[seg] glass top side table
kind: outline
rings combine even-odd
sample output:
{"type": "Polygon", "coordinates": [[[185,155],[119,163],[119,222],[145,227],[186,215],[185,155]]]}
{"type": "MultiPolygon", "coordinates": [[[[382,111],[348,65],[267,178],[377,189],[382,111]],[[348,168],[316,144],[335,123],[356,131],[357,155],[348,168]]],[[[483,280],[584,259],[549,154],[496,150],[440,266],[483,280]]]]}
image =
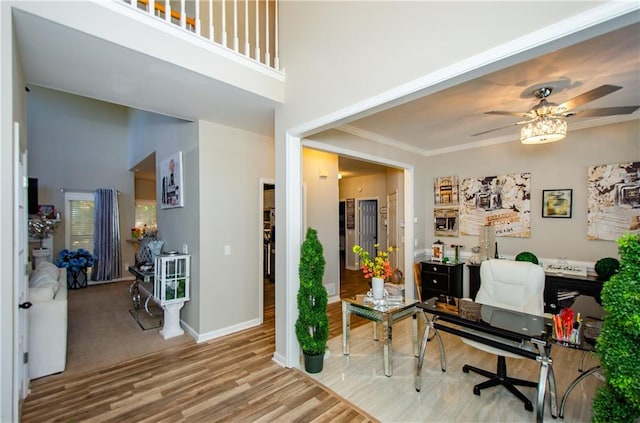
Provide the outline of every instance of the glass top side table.
{"type": "Polygon", "coordinates": [[[384,356],[384,371],[386,376],[392,376],[392,328],[394,323],[409,317],[413,317],[413,343],[414,355],[418,356],[418,344],[417,309],[415,301],[409,301],[402,297],[398,297],[388,296],[381,300],[376,300],[366,295],[358,295],[354,298],[342,300],[343,322],[343,355],[349,355],[350,328],[350,318],[351,314],[363,317],[373,322],[374,339],[378,340],[377,322],[382,322],[384,346],[383,348],[384,356]]]}

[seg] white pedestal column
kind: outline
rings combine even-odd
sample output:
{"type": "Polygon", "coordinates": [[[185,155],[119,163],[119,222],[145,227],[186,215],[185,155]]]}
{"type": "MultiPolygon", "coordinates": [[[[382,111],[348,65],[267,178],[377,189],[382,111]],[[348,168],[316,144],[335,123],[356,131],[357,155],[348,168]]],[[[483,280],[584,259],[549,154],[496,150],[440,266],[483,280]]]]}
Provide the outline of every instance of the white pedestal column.
{"type": "Polygon", "coordinates": [[[51,262],[53,262],[53,240],[52,236],[47,238],[41,240],[41,246],[42,248],[46,248],[49,250],[50,254],[46,257],[46,261],[51,262]]]}
{"type": "Polygon", "coordinates": [[[179,302],[175,303],[169,304],[163,306],[164,312],[164,323],[163,327],[159,332],[164,339],[168,339],[174,337],[184,334],[184,330],[180,327],[180,309],[184,306],[184,302],[179,302]]]}
{"type": "Polygon", "coordinates": [[[37,268],[40,263],[43,262],[51,262],[51,252],[52,250],[48,248],[35,248],[33,249],[32,250],[32,256],[34,257],[35,263],[35,268],[37,268]]]}

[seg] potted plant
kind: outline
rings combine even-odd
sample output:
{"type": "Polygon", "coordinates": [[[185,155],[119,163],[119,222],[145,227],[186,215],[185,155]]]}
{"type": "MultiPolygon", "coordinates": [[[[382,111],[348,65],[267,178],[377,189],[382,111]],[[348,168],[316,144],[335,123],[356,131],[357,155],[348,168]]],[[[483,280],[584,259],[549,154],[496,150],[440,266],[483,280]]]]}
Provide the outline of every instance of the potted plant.
{"type": "Polygon", "coordinates": [[[329,321],[327,313],[328,294],[322,282],[325,266],[325,262],[322,245],[318,239],[316,229],[308,228],[306,238],[301,247],[301,254],[299,268],[300,285],[297,297],[298,309],[298,318],[295,325],[296,335],[304,356],[305,370],[310,373],[317,373],[322,371],[325,351],[329,334],[329,321]]]}
{"type": "Polygon", "coordinates": [[[371,259],[369,252],[365,250],[359,245],[354,245],[352,250],[360,259],[360,267],[365,278],[371,278],[372,290],[372,294],[375,299],[379,299],[383,297],[384,289],[384,280],[392,274],[391,264],[388,259],[390,253],[394,251],[392,247],[388,247],[386,251],[378,249],[379,244],[375,244],[374,246],[377,250],[376,256],[371,259]]]}
{"type": "Polygon", "coordinates": [[[67,284],[68,288],[73,289],[82,288],[87,286],[87,268],[92,266],[96,260],[92,253],[85,249],[80,248],[77,250],[70,250],[64,249],[59,252],[55,265],[60,268],[67,268],[67,284]]]}
{"type": "Polygon", "coordinates": [[[620,266],[620,262],[616,258],[610,257],[605,257],[598,260],[595,264],[594,269],[597,274],[599,279],[605,281],[609,280],[611,276],[612,276],[619,270],[620,266]]]}
{"type": "Polygon", "coordinates": [[[640,350],[640,234],[626,234],[618,239],[621,267],[603,286],[601,295],[603,308],[606,312],[601,332],[597,340],[596,348],[606,380],[605,384],[598,389],[592,408],[592,421],[597,422],[636,422],[640,414],[640,367],[638,363],[640,350]]]}
{"type": "Polygon", "coordinates": [[[527,251],[523,251],[516,255],[515,260],[518,261],[525,261],[530,262],[534,264],[539,264],[539,261],[536,255],[532,253],[527,251]]]}

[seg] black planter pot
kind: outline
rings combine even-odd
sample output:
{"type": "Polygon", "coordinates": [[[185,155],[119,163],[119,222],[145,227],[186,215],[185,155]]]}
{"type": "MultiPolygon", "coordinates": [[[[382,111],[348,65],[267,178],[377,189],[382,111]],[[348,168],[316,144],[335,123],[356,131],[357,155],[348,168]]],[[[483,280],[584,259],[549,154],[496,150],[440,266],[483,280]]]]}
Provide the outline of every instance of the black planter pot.
{"type": "Polygon", "coordinates": [[[67,285],[68,289],[78,289],[87,287],[87,268],[85,267],[77,271],[74,271],[70,268],[67,269],[67,285]]]}
{"type": "Polygon", "coordinates": [[[306,373],[318,373],[322,371],[323,367],[324,353],[316,354],[310,354],[303,352],[305,368],[306,373]]]}

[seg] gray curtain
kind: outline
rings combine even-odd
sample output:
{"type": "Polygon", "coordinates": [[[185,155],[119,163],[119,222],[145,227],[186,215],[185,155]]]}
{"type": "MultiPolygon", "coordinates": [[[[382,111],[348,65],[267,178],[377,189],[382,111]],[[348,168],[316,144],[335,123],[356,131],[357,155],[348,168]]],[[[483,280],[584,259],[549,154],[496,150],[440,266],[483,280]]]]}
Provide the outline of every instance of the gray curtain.
{"type": "Polygon", "coordinates": [[[94,252],[96,260],[92,269],[91,279],[94,281],[103,281],[120,278],[122,270],[121,261],[121,245],[118,204],[118,195],[117,191],[110,189],[97,189],[95,195],[94,252]]]}

